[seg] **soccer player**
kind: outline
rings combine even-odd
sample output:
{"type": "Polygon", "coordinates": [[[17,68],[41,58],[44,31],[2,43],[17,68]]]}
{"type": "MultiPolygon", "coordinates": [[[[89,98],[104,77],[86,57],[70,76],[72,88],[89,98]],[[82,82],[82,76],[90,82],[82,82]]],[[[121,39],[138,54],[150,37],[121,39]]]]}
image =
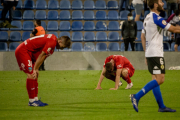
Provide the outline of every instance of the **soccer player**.
{"type": "Polygon", "coordinates": [[[175,112],[177,111],[166,107],[163,102],[163,100],[160,89],[160,85],[164,82],[165,74],[165,63],[163,55],[163,29],[172,32],[176,33],[180,33],[180,26],[173,26],[165,21],[162,17],[159,16],[160,12],[164,10],[163,8],[164,2],[163,4],[162,0],[149,0],[148,3],[148,5],[151,11],[146,17],[143,24],[143,28],[142,32],[141,37],[143,48],[145,51],[145,56],[147,61],[148,69],[152,76],[152,81],[148,82],[138,93],[130,95],[131,101],[136,112],[138,112],[138,104],[140,99],[151,90],[152,90],[157,102],[159,106],[158,112],[175,112]]]}
{"type": "Polygon", "coordinates": [[[120,77],[122,77],[128,84],[126,88],[124,89],[132,89],[130,88],[134,85],[133,84],[131,81],[130,77],[132,77],[134,73],[135,69],[134,68],[127,58],[121,55],[112,55],[108,57],[107,57],[104,64],[102,72],[100,76],[100,78],[96,89],[102,89],[101,86],[101,84],[105,76],[108,80],[109,79],[115,82],[115,88],[111,88],[110,90],[117,90],[122,84],[121,80],[120,82],[120,77]]]}
{"type": "Polygon", "coordinates": [[[63,36],[59,38],[56,38],[56,36],[52,34],[45,34],[47,35],[42,35],[30,38],[26,40],[18,46],[15,52],[15,54],[20,70],[22,70],[26,73],[27,77],[26,82],[26,86],[29,97],[29,106],[44,106],[48,104],[42,102],[39,100],[38,99],[38,77],[39,73],[38,70],[40,66],[47,57],[53,54],[55,47],[58,49],[62,49],[67,47],[69,48],[71,44],[70,38],[67,36],[63,36]]]}

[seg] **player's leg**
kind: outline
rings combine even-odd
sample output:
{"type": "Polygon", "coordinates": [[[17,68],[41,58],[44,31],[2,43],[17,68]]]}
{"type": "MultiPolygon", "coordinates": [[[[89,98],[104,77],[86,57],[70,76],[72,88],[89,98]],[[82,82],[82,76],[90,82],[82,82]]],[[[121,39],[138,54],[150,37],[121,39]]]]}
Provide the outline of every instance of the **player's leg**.
{"type": "Polygon", "coordinates": [[[131,83],[130,74],[130,69],[128,68],[123,68],[122,71],[122,77],[127,83],[127,87],[124,89],[131,89],[133,85],[132,81],[131,83]]]}
{"type": "MultiPolygon", "coordinates": [[[[116,78],[115,73],[114,75],[110,74],[105,74],[105,77],[108,79],[113,81],[114,83],[116,78]]],[[[122,84],[122,81],[119,82],[119,87],[122,86],[123,82],[122,84]]]]}

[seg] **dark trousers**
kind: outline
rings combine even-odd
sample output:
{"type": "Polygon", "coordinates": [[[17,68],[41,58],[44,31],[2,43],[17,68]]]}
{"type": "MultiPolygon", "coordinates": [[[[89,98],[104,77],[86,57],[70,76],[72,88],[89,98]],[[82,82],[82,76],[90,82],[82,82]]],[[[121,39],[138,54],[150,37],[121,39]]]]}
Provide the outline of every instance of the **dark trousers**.
{"type": "Polygon", "coordinates": [[[128,49],[129,43],[131,44],[132,51],[135,51],[135,47],[134,49],[135,45],[135,39],[133,38],[127,38],[129,39],[124,39],[125,51],[129,50],[128,49]]]}
{"type": "Polygon", "coordinates": [[[168,14],[168,18],[170,16],[172,11],[175,13],[175,10],[179,9],[178,8],[178,4],[176,3],[167,3],[168,14]]]}
{"type": "Polygon", "coordinates": [[[124,2],[126,2],[125,5],[125,10],[128,10],[129,2],[129,0],[119,0],[119,14],[121,12],[123,5],[124,2]]]}

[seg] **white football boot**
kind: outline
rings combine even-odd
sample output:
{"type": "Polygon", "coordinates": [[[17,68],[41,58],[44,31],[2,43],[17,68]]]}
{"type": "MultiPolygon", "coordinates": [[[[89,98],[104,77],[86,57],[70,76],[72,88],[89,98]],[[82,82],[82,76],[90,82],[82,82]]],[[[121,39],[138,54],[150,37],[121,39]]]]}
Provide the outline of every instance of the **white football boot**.
{"type": "Polygon", "coordinates": [[[129,84],[126,85],[128,86],[124,89],[131,89],[133,87],[133,83],[132,82],[129,84]]]}
{"type": "Polygon", "coordinates": [[[118,87],[122,86],[123,85],[122,81],[120,81],[118,87]]]}

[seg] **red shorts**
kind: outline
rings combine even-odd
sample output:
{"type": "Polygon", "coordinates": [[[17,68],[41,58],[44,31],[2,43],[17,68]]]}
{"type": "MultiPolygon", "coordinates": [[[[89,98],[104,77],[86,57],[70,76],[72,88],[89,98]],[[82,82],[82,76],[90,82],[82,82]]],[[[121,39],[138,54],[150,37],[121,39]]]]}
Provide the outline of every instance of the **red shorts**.
{"type": "Polygon", "coordinates": [[[32,74],[33,73],[33,69],[34,65],[35,62],[32,61],[31,56],[27,50],[24,44],[25,43],[21,43],[17,48],[15,52],[15,54],[19,67],[21,71],[22,69],[25,73],[32,74]]]}
{"type": "Polygon", "coordinates": [[[131,77],[133,76],[135,70],[131,68],[127,67],[124,68],[128,70],[128,76],[131,77]]]}

